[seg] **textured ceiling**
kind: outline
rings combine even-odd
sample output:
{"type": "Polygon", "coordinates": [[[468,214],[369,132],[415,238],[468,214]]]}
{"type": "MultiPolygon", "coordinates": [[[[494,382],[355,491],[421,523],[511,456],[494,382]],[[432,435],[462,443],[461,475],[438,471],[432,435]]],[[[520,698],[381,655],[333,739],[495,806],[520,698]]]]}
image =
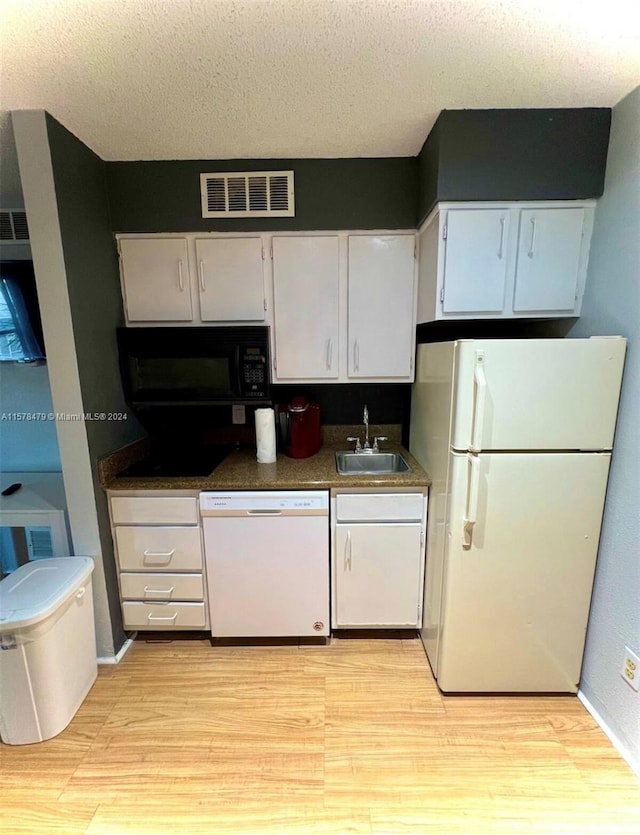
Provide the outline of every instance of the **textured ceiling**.
{"type": "Polygon", "coordinates": [[[416,155],[441,109],[448,108],[612,106],[640,82],[640,2],[629,0],[4,0],[0,3],[2,147],[5,177],[10,173],[11,139],[6,112],[13,109],[44,108],[106,160],[271,157],[366,157],[416,155]]]}

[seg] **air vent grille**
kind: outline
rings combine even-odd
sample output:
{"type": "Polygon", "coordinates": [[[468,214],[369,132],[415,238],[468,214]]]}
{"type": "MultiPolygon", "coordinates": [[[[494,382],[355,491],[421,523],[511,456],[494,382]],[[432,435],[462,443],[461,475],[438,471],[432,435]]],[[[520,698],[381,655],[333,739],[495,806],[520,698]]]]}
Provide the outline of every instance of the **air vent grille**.
{"type": "Polygon", "coordinates": [[[272,171],[270,172],[238,172],[201,174],[202,216],[206,218],[219,217],[295,217],[293,171],[272,171]]]}
{"type": "Polygon", "coordinates": [[[21,209],[17,210],[4,210],[0,211],[0,241],[5,242],[29,242],[29,232],[27,224],[26,214],[24,210],[21,209]]]}
{"type": "Polygon", "coordinates": [[[36,560],[45,558],[49,558],[53,556],[53,545],[51,531],[49,527],[31,527],[26,529],[28,554],[30,560],[36,560]]]}

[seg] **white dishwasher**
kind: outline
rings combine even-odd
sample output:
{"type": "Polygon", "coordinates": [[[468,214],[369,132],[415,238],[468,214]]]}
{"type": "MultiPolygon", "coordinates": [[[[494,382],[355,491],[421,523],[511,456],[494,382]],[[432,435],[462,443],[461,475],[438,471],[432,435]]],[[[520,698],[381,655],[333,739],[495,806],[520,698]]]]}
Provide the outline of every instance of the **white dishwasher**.
{"type": "Polygon", "coordinates": [[[254,637],[327,636],[329,632],[329,491],[228,491],[200,493],[200,507],[203,523],[211,631],[213,637],[254,637]]]}

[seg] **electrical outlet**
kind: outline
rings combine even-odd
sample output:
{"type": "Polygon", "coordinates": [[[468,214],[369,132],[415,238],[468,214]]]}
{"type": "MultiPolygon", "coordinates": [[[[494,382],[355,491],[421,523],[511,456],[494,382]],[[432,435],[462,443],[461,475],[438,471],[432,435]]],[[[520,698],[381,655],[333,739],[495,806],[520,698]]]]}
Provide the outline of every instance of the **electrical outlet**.
{"type": "Polygon", "coordinates": [[[636,691],[640,691],[640,658],[633,652],[629,648],[625,646],[625,653],[621,675],[626,682],[636,691]]]}
{"type": "Polygon", "coordinates": [[[232,404],[232,424],[246,424],[246,412],[244,404],[232,404]]]}

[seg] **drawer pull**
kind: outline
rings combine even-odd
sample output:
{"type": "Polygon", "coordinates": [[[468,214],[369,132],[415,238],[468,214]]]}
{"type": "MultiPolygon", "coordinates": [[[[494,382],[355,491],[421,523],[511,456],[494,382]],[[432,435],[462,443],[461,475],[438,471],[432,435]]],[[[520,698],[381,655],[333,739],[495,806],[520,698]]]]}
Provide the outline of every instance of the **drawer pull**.
{"type": "Polygon", "coordinates": [[[156,552],[148,550],[148,549],[143,552],[144,562],[150,564],[165,564],[169,562],[175,553],[175,547],[168,552],[156,552]]]}
{"type": "Polygon", "coordinates": [[[178,612],[176,612],[171,616],[166,617],[162,616],[154,616],[151,614],[148,615],[148,622],[169,622],[173,623],[176,620],[178,612]]]}
{"type": "Polygon", "coordinates": [[[144,594],[157,594],[168,595],[173,592],[175,587],[173,586],[167,589],[152,589],[145,585],[144,590],[144,594]]]}

